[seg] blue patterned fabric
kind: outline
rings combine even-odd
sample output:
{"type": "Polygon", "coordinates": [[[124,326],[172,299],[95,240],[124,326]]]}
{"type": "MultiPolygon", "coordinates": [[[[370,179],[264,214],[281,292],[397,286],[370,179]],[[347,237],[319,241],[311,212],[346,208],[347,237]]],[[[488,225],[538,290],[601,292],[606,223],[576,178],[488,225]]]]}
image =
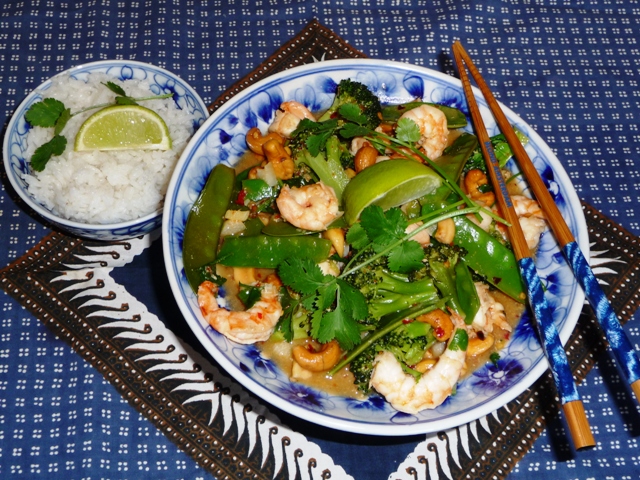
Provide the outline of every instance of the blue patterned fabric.
{"type": "MultiPolygon", "coordinates": [[[[57,72],[82,63],[108,58],[144,60],[182,75],[208,103],[267,58],[314,17],[370,57],[409,62],[453,74],[450,45],[460,37],[497,96],[535,128],[561,159],[581,198],[635,234],[640,234],[640,172],[636,159],[640,150],[638,125],[640,11],[637,2],[598,0],[574,3],[567,0],[461,1],[330,0],[326,2],[262,0],[142,1],[79,0],[71,2],[5,1],[0,7],[0,101],[5,127],[14,109],[33,88],[57,72]]],[[[0,478],[95,479],[188,479],[211,478],[125,401],[110,383],[8,295],[2,293],[2,314],[0,318],[0,478]]],[[[636,404],[621,401],[625,386],[610,355],[594,359],[595,366],[579,389],[598,444],[594,451],[574,453],[564,434],[561,417],[548,419],[548,428],[508,476],[509,480],[534,479],[542,477],[586,480],[592,478],[638,478],[640,474],[640,412],[636,404]]],[[[356,479],[383,479],[392,474],[423,437],[380,438],[359,436],[323,429],[275,412],[315,443],[356,479]]],[[[179,328],[180,315],[171,298],[160,267],[150,262],[162,258],[158,241],[125,269],[116,269],[112,275],[165,322],[179,328]]],[[[3,266],[15,260],[50,231],[16,204],[10,187],[5,181],[0,197],[0,261],[3,266]]],[[[638,349],[638,313],[624,328],[638,349]]]]}

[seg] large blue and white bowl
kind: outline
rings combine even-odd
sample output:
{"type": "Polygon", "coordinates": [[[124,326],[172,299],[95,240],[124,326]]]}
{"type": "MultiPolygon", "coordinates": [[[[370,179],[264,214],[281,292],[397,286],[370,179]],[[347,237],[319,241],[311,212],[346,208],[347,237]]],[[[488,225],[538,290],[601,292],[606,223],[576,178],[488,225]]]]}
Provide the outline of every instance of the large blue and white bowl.
{"type": "MultiPolygon", "coordinates": [[[[418,98],[467,110],[460,81],[444,74],[408,64],[365,59],[320,62],[293,68],[257,83],[231,99],[208,119],[188,145],[175,170],[168,190],[163,221],[163,244],[166,268],[174,295],[189,326],[214,359],[236,379],[259,397],[283,410],[324,426],[346,431],[379,435],[404,435],[433,432],[461,425],[486,415],[511,401],[534,383],[548,367],[528,314],[524,315],[497,363],[484,366],[461,382],[456,393],[438,408],[411,415],[397,412],[377,395],[363,401],[331,395],[294,382],[271,361],[262,357],[257,346],[237,345],[214,331],[203,318],[185,276],[182,258],[183,234],[189,210],[200,192],[211,169],[217,164],[235,165],[246,149],[245,134],[251,127],[267,128],[282,101],[297,100],[317,112],[331,105],[337,83],[342,79],[349,78],[366,84],[385,102],[405,102],[418,98]]],[[[578,319],[585,299],[550,232],[543,234],[536,262],[562,341],[566,342],[578,319]]],[[[516,114],[505,108],[509,121],[522,130],[530,139],[526,149],[542,176],[587,258],[589,253],[588,235],[579,200],[566,173],[557,158],[539,136],[516,114]]],[[[498,129],[485,103],[480,100],[482,113],[490,134],[498,134],[498,129]]]]}
{"type": "MultiPolygon", "coordinates": [[[[13,187],[26,204],[51,224],[75,236],[103,241],[116,241],[143,235],[160,228],[162,221],[162,208],[131,221],[108,224],[90,224],[69,220],[59,216],[41,203],[30,194],[23,176],[31,173],[30,163],[25,154],[28,147],[30,126],[23,117],[31,105],[41,100],[51,86],[53,79],[49,79],[28,95],[14,113],[5,133],[3,148],[3,159],[8,178],[13,187]]],[[[146,63],[126,60],[105,60],[74,67],[56,75],[56,77],[70,75],[77,79],[86,79],[90,73],[104,73],[121,80],[135,79],[148,81],[154,94],[159,95],[171,93],[176,104],[179,108],[188,110],[194,117],[193,128],[195,132],[209,116],[207,107],[201,98],[190,85],[174,73],[146,63]]]]}

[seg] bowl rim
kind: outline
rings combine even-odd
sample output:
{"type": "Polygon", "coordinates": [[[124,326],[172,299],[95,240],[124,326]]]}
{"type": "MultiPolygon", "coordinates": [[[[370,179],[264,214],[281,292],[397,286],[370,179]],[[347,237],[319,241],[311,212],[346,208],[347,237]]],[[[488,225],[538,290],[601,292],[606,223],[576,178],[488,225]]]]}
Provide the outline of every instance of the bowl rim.
{"type": "MultiPolygon", "coordinates": [[[[279,396],[245,374],[222,353],[206,334],[184,299],[182,290],[172,262],[172,251],[170,225],[171,209],[164,209],[162,226],[163,255],[170,285],[183,316],[202,345],[232,377],[259,398],[302,419],[339,430],[368,435],[399,436],[430,433],[457,427],[490,414],[515,399],[537,381],[548,368],[548,362],[542,352],[528,372],[515,383],[495,397],[477,405],[455,412],[443,419],[394,424],[370,422],[348,419],[306,409],[279,396]]],[[[461,82],[458,78],[422,66],[396,61],[365,58],[328,60],[297,66],[270,76],[248,87],[230,99],[208,118],[192,138],[179,159],[167,189],[167,200],[172,200],[185,163],[191,151],[208,129],[208,125],[227,114],[246,98],[270,83],[295,75],[299,76],[335,69],[342,70],[348,68],[361,69],[367,66],[386,66],[408,72],[419,72],[427,76],[441,79],[462,92],[461,82]]],[[[579,198],[568,174],[553,151],[534,129],[520,116],[499,101],[506,115],[517,118],[529,128],[529,137],[544,149],[546,163],[557,167],[554,171],[556,181],[563,185],[565,198],[571,206],[577,221],[575,237],[586,258],[590,255],[586,222],[579,198]]],[[[565,324],[560,332],[560,338],[563,345],[567,342],[579,318],[584,302],[584,291],[578,286],[575,291],[575,300],[567,310],[565,324]]],[[[473,87],[474,95],[484,101],[479,89],[473,87]]]]}
{"type": "Polygon", "coordinates": [[[19,114],[24,108],[39,92],[48,89],[54,79],[92,68],[129,65],[146,70],[154,69],[169,77],[179,79],[182,85],[196,100],[205,113],[205,122],[209,117],[208,108],[204,101],[191,85],[176,73],[155,65],[135,60],[115,59],[111,60],[101,60],[77,65],[57,73],[41,83],[27,95],[14,111],[5,131],[3,143],[3,162],[7,176],[13,188],[24,202],[39,215],[47,220],[70,230],[100,231],[115,230],[124,230],[137,225],[147,223],[162,216],[164,206],[152,212],[138,218],[121,222],[100,224],[92,223],[84,223],[64,218],[54,213],[33,198],[16,179],[13,171],[10,167],[9,142],[10,133],[21,118],[19,114]]]}

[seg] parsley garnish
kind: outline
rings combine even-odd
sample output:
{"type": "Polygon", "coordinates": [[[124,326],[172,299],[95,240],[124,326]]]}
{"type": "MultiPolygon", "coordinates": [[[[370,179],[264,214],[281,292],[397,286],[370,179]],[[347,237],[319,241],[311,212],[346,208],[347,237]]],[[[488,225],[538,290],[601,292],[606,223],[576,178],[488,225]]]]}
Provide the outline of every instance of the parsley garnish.
{"type": "Polygon", "coordinates": [[[341,279],[328,275],[323,274],[318,265],[309,259],[293,257],[286,260],[279,266],[278,272],[283,283],[301,295],[300,303],[307,311],[311,312],[311,335],[323,344],[336,338],[344,350],[349,350],[360,343],[360,331],[357,321],[366,318],[368,311],[366,301],[362,293],[341,279]]]}
{"type": "MultiPolygon", "coordinates": [[[[46,98],[31,105],[25,114],[25,120],[33,127],[54,128],[54,137],[49,141],[36,149],[31,159],[31,167],[36,171],[42,171],[52,156],[57,156],[63,153],[67,144],[67,138],[61,135],[62,131],[71,117],[89,110],[106,107],[113,104],[101,104],[89,107],[73,113],[59,100],[52,98],[46,98]]],[[[114,104],[121,105],[137,105],[138,101],[168,98],[173,94],[168,94],[138,98],[128,97],[123,88],[113,82],[102,83],[116,95],[114,104]]]]}

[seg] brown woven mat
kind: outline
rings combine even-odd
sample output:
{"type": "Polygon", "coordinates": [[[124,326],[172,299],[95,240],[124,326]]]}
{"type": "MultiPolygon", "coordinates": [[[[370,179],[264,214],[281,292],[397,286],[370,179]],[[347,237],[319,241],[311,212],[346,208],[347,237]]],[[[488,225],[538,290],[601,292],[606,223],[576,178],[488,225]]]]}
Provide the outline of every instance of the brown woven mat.
{"type": "MultiPolygon", "coordinates": [[[[161,381],[162,373],[152,370],[153,360],[142,360],[142,368],[132,371],[129,365],[140,365],[144,351],[129,348],[133,341],[126,338],[114,338],[116,330],[99,328],[107,320],[99,315],[92,316],[100,307],[87,308],[73,291],[65,290],[69,283],[51,282],[69,265],[81,265],[86,257],[95,254],[94,243],[75,239],[59,233],[52,233],[18,260],[0,272],[0,286],[64,340],[108,379],[128,401],[198,463],[218,477],[247,478],[284,478],[270,455],[265,461],[262,450],[248,447],[248,436],[228,428],[222,416],[198,403],[184,404],[188,394],[175,389],[178,380],[161,381]]],[[[448,465],[454,478],[504,478],[538,437],[549,419],[557,418],[557,403],[548,401],[548,392],[554,390],[550,375],[545,375],[529,390],[487,419],[490,429],[477,431],[479,441],[470,445],[470,458],[465,455],[448,465]]],[[[638,305],[640,247],[637,238],[587,205],[583,205],[594,251],[607,252],[606,257],[620,260],[615,274],[602,273],[598,276],[622,321],[628,321],[638,305]]],[[[329,30],[314,20],[252,73],[235,84],[208,108],[213,111],[247,86],[271,74],[298,65],[324,59],[365,57],[329,30]]],[[[596,320],[589,307],[585,308],[566,348],[575,376],[581,381],[593,365],[594,357],[606,348],[596,320]]],[[[429,461],[426,455],[416,463],[425,470],[418,476],[429,478],[429,461]]],[[[117,248],[127,248],[127,241],[114,245],[114,256],[117,248]]],[[[220,397],[230,393],[219,388],[220,397]]],[[[139,325],[142,332],[149,326],[139,325]]],[[[448,439],[443,433],[439,440],[448,439]]],[[[123,312],[129,307],[121,305],[123,312]]]]}

